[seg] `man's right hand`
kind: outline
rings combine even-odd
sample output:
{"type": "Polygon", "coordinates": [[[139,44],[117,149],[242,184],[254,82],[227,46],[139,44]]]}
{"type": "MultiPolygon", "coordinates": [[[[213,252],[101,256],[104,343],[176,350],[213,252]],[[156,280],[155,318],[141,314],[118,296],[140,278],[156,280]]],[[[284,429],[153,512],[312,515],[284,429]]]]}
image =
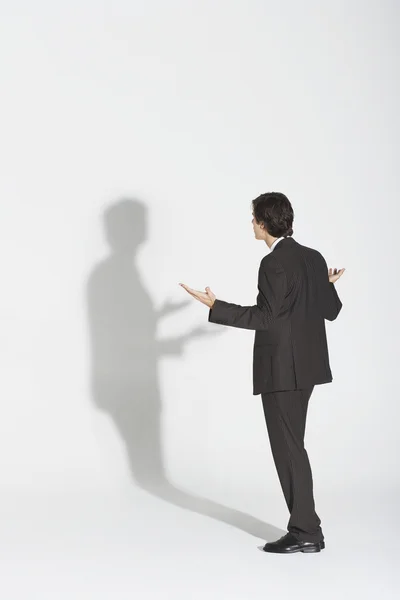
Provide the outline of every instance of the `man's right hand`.
{"type": "Polygon", "coordinates": [[[345,270],[345,268],[343,268],[339,270],[336,268],[333,269],[331,268],[328,269],[329,282],[334,283],[339,279],[344,272],[345,270]]]}

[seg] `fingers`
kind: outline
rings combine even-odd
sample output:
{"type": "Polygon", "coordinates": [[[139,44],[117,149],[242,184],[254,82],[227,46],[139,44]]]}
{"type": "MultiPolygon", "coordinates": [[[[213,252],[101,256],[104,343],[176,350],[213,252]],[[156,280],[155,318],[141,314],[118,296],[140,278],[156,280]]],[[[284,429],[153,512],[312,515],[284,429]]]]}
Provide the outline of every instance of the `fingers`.
{"type": "Polygon", "coordinates": [[[181,287],[182,287],[190,294],[194,296],[197,296],[195,295],[200,293],[199,292],[182,283],[180,283],[181,287]]]}
{"type": "Polygon", "coordinates": [[[206,298],[208,294],[208,291],[204,292],[190,288],[190,287],[182,283],[178,284],[180,285],[189,293],[199,298],[206,298]]]}
{"type": "Polygon", "coordinates": [[[193,289],[186,285],[182,283],[179,283],[179,285],[185,289],[189,294],[198,300],[202,301],[202,297],[205,295],[203,291],[203,293],[193,289]]]}
{"type": "Polygon", "coordinates": [[[328,272],[330,276],[333,275],[341,275],[345,270],[345,268],[340,269],[336,268],[329,268],[328,272]]]}
{"type": "Polygon", "coordinates": [[[207,294],[210,298],[214,300],[216,297],[216,295],[211,291],[210,287],[207,286],[205,289],[207,293],[207,294]]]}
{"type": "Polygon", "coordinates": [[[334,278],[332,279],[332,283],[333,283],[339,279],[343,274],[345,270],[345,268],[340,269],[334,268],[330,268],[329,271],[329,278],[334,278]]]}

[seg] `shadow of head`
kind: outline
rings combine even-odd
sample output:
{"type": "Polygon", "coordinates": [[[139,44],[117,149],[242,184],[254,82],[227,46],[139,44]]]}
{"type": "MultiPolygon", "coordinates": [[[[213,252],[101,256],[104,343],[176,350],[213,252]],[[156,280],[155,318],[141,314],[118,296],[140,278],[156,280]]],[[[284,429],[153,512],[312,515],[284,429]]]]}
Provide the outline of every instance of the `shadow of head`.
{"type": "Polygon", "coordinates": [[[134,253],[138,245],[145,241],[146,235],[147,210],[144,204],[136,199],[123,198],[109,206],[104,213],[104,225],[106,238],[110,246],[114,252],[129,253],[134,253]]]}

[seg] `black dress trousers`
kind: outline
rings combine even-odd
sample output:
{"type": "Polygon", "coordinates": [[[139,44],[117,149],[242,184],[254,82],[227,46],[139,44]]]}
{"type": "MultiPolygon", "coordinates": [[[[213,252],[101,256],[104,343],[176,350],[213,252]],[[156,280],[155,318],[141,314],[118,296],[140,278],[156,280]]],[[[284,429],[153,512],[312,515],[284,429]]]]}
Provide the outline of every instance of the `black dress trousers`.
{"type": "Polygon", "coordinates": [[[314,386],[304,389],[262,393],[262,403],[273,457],[290,516],[287,528],[299,541],[319,542],[324,539],[320,524],[321,522],[315,510],[312,473],[307,453],[304,444],[304,440],[308,403],[314,386]]]}

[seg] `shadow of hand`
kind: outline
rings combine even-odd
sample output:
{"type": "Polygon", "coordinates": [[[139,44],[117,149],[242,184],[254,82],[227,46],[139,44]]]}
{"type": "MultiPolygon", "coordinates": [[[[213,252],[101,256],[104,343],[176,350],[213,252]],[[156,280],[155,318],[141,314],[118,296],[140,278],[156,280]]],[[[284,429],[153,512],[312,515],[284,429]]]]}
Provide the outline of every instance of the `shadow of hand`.
{"type": "Polygon", "coordinates": [[[201,326],[195,328],[191,331],[184,335],[186,336],[188,340],[192,339],[205,337],[219,335],[223,333],[222,329],[209,330],[208,328],[201,326]]]}
{"type": "Polygon", "coordinates": [[[174,302],[169,300],[165,301],[163,305],[157,312],[157,318],[161,318],[177,311],[191,304],[191,300],[189,299],[178,302],[174,302]]]}
{"type": "Polygon", "coordinates": [[[158,340],[158,353],[160,357],[167,355],[178,355],[182,354],[185,345],[189,340],[218,335],[224,332],[220,330],[210,331],[204,327],[196,327],[191,331],[175,338],[165,338],[158,340]]]}

